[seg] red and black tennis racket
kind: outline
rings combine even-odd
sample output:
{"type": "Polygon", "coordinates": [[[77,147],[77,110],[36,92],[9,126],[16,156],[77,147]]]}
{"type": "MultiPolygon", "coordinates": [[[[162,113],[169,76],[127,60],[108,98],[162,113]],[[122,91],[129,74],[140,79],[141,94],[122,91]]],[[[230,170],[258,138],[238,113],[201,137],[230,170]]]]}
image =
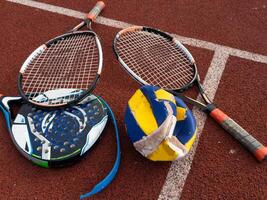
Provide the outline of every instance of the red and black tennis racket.
{"type": "Polygon", "coordinates": [[[211,102],[205,93],[200,81],[196,65],[194,59],[188,50],[178,41],[167,33],[162,32],[158,30],[146,27],[138,26],[134,26],[118,32],[114,40],[113,47],[118,60],[126,71],[137,81],[142,84],[155,85],[167,90],[181,98],[187,102],[197,106],[203,109],[229,133],[247,149],[260,161],[267,159],[267,148],[258,141],[232,119],[229,117],[211,102]],[[194,85],[197,87],[205,103],[205,104],[181,94],[184,90],[186,90],[194,85]]]}
{"type": "Polygon", "coordinates": [[[99,1],[82,22],[70,31],[51,40],[42,45],[32,52],[21,67],[18,79],[18,86],[19,92],[23,99],[32,104],[43,107],[60,107],[76,103],[84,98],[94,89],[101,73],[103,62],[103,56],[101,44],[96,33],[91,30],[91,24],[96,18],[104,7],[105,6],[103,2],[99,1]],[[88,30],[79,30],[87,24],[88,30]]]}

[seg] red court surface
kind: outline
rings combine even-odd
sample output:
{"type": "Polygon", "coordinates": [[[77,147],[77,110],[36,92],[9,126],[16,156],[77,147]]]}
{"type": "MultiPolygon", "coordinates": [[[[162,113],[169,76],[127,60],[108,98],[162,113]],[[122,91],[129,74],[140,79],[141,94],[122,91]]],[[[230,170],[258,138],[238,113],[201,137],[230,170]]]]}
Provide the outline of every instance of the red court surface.
{"type": "MultiPolygon", "coordinates": [[[[106,6],[102,16],[132,24],[155,27],[184,37],[193,38],[267,56],[267,5],[266,1],[211,1],[120,1],[110,0],[105,2],[106,6]]],[[[44,169],[33,165],[27,160],[22,157],[13,144],[8,134],[3,117],[0,117],[0,166],[0,199],[78,199],[80,194],[87,192],[110,171],[115,160],[116,152],[115,136],[111,123],[106,129],[101,139],[82,161],[72,166],[60,169],[44,169]]],[[[213,121],[208,118],[202,131],[190,171],[185,182],[180,198],[185,200],[190,199],[267,199],[267,161],[259,163],[233,139],[213,121]]],[[[172,162],[152,162],[143,158],[140,154],[135,151],[127,138],[123,123],[123,116],[127,101],[139,85],[126,74],[117,61],[112,51],[112,42],[115,35],[120,29],[98,24],[93,24],[94,29],[100,36],[104,53],[104,69],[103,74],[94,93],[104,98],[112,108],[118,120],[121,138],[122,158],[119,171],[114,181],[102,192],[90,198],[93,199],[131,199],[145,200],[159,198],[172,162]]],[[[1,93],[8,96],[17,95],[17,74],[26,57],[37,47],[42,43],[70,29],[81,21],[78,19],[2,0],[0,4],[1,31],[0,77],[1,93]]],[[[267,126],[267,59],[262,63],[230,55],[227,61],[214,99],[217,104],[266,146],[267,142],[266,130],[267,126]]],[[[192,53],[197,63],[203,81],[213,59],[214,51],[198,47],[186,45],[192,53]]],[[[83,0],[77,1],[42,0],[42,2],[86,13],[96,2],[83,0]]],[[[169,194],[160,199],[178,199],[177,195],[169,194]]]]}

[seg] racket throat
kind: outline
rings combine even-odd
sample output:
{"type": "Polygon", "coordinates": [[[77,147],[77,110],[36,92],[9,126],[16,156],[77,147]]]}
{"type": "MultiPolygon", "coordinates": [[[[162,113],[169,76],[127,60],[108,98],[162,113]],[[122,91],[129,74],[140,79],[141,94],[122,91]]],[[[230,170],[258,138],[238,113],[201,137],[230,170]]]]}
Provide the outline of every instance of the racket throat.
{"type": "Polygon", "coordinates": [[[200,109],[204,111],[207,111],[207,106],[204,104],[198,101],[197,101],[194,99],[187,96],[185,96],[182,94],[178,92],[172,91],[168,91],[171,93],[176,96],[180,98],[184,101],[194,106],[196,106],[200,109]]]}
{"type": "Polygon", "coordinates": [[[88,19],[85,19],[84,22],[89,30],[92,30],[91,23],[92,25],[92,20],[88,19]]]}
{"type": "Polygon", "coordinates": [[[207,105],[206,108],[206,112],[209,113],[209,114],[217,108],[215,105],[216,104],[211,103],[207,105]]]}
{"type": "Polygon", "coordinates": [[[196,81],[196,84],[201,95],[204,100],[207,104],[212,104],[211,100],[209,99],[204,90],[201,84],[200,85],[200,81],[199,74],[196,81]]]}
{"type": "Polygon", "coordinates": [[[88,29],[91,30],[91,26],[92,20],[88,19],[84,19],[81,23],[76,26],[71,30],[68,32],[73,32],[77,31],[81,29],[85,26],[87,26],[88,29]]]}

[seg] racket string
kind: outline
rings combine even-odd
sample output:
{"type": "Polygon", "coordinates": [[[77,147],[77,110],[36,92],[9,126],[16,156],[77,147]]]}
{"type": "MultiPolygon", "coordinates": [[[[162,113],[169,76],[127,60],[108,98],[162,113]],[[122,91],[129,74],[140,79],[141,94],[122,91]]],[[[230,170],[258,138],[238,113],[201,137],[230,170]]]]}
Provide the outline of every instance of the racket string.
{"type": "Polygon", "coordinates": [[[36,55],[32,61],[28,64],[27,68],[31,67],[35,70],[31,70],[30,73],[27,70],[23,73],[26,74],[29,73],[28,77],[27,75],[23,76],[22,85],[23,83],[22,88],[23,90],[26,89],[27,93],[31,93],[33,91],[29,89],[32,87],[32,83],[33,85],[34,83],[34,88],[38,88],[35,85],[36,85],[39,83],[35,81],[38,80],[37,76],[38,76],[40,69],[41,68],[35,68],[36,64],[42,65],[46,58],[48,54],[44,54],[44,58],[42,58],[43,54],[39,54],[41,55],[36,55]],[[34,77],[31,77],[32,76],[34,77]],[[25,83],[27,84],[24,84],[25,83]]]}
{"type": "MultiPolygon", "coordinates": [[[[74,37],[73,37],[69,39],[71,41],[66,45],[66,49],[63,50],[65,51],[61,51],[59,50],[63,47],[64,43],[60,41],[58,44],[52,44],[50,49],[52,50],[47,52],[48,56],[54,59],[54,64],[52,64],[59,67],[54,69],[53,68],[53,67],[48,68],[47,74],[51,74],[52,75],[47,78],[46,76],[44,77],[39,76],[39,80],[41,78],[45,78],[45,82],[49,88],[54,88],[62,79],[62,77],[65,77],[65,73],[68,69],[68,65],[65,65],[66,60],[68,60],[70,57],[68,50],[71,46],[69,45],[73,44],[73,41],[75,41],[74,37]],[[67,56],[69,58],[65,60],[61,59],[64,58],[67,56]],[[65,70],[61,70],[60,66],[61,67],[65,67],[65,70]],[[54,72],[56,76],[53,77],[53,72],[54,72]]],[[[37,90],[40,90],[42,88],[37,88],[37,90]]],[[[49,65],[49,60],[48,63],[49,65]]]]}
{"type": "MultiPolygon", "coordinates": [[[[93,36],[87,34],[79,35],[75,35],[64,38],[53,43],[40,54],[35,56],[33,60],[29,63],[23,75],[22,82],[22,89],[30,100],[34,98],[41,93],[46,91],[63,88],[78,89],[82,89],[87,90],[89,86],[93,83],[97,75],[99,67],[99,55],[96,40],[93,36]]],[[[77,98],[73,96],[74,99],[77,98]]]]}
{"type": "MultiPolygon", "coordinates": [[[[151,69],[156,71],[153,71],[159,75],[160,73],[161,72],[156,69],[144,68],[142,66],[147,64],[145,59],[132,59],[132,55],[130,50],[124,57],[124,59],[128,60],[129,58],[129,62],[126,63],[130,63],[134,62],[136,64],[132,65],[136,67],[136,71],[138,71],[138,74],[143,75],[146,79],[150,79],[148,80],[155,78],[149,73],[151,69]]],[[[142,45],[141,45],[137,43],[136,47],[132,50],[138,53],[140,52],[140,50],[142,51],[142,45]]],[[[128,42],[129,41],[125,41],[125,43],[122,43],[122,48],[127,48],[128,42]]],[[[142,36],[143,35],[139,35],[140,37],[137,39],[141,39],[144,41],[145,38],[142,38],[142,36]]],[[[146,57],[150,57],[149,56],[146,52],[147,51],[143,51],[143,53],[147,55],[146,57]]],[[[152,67],[156,65],[151,65],[152,67]]],[[[130,36],[129,39],[132,39],[130,36]]],[[[150,61],[153,62],[153,60],[150,61]]],[[[158,77],[157,75],[156,77],[158,77]]]]}
{"type": "MultiPolygon", "coordinates": [[[[44,92],[45,90],[46,89],[42,86],[44,85],[49,88],[49,84],[51,84],[57,81],[53,75],[54,72],[54,76],[55,75],[59,74],[59,67],[60,67],[64,64],[63,62],[61,66],[60,63],[61,62],[62,62],[61,58],[69,54],[65,54],[64,51],[62,51],[60,52],[61,56],[60,54],[59,56],[59,49],[63,47],[63,44],[60,40],[55,47],[54,43],[53,45],[52,43],[51,46],[44,54],[44,58],[40,57],[41,60],[42,58],[43,63],[40,63],[40,66],[49,65],[47,64],[53,63],[52,67],[48,68],[42,68],[44,69],[40,72],[42,73],[37,73],[38,77],[35,77],[32,79],[37,81],[37,82],[34,86],[30,85],[31,90],[27,92],[31,95],[35,95],[33,91],[37,91],[44,92]],[[58,66],[58,68],[54,68],[54,66],[58,66]],[[43,81],[42,82],[39,80],[43,79],[43,81]],[[45,58],[49,58],[49,60],[47,59],[45,58]],[[44,76],[41,75],[46,75],[44,76]]],[[[36,63],[33,69],[35,68],[35,66],[39,63],[36,63]]],[[[60,78],[61,78],[61,76],[57,76],[60,78]]],[[[65,46],[68,48],[68,45],[65,46]]],[[[70,40],[72,41],[72,37],[70,40]]],[[[60,72],[63,73],[64,71],[60,72]]]]}
{"type": "MultiPolygon", "coordinates": [[[[65,79],[64,78],[60,79],[59,85],[62,85],[64,89],[65,88],[75,88],[75,82],[72,78],[74,77],[75,79],[75,76],[71,76],[69,77],[67,76],[71,75],[71,71],[72,73],[73,69],[75,69],[73,74],[75,74],[75,71],[78,71],[77,77],[80,77],[80,71],[77,70],[77,66],[75,66],[75,68],[71,67],[75,65],[75,59],[80,59],[78,54],[80,42],[86,42],[82,40],[84,39],[82,37],[81,40],[74,40],[73,44],[74,48],[73,52],[70,56],[70,58],[68,62],[67,68],[64,72],[63,76],[61,77],[67,77],[69,78],[65,79]]],[[[57,85],[56,83],[55,85],[57,85]]]]}
{"type": "MultiPolygon", "coordinates": [[[[152,58],[156,57],[157,59],[157,60],[153,59],[149,59],[150,61],[154,61],[155,60],[155,62],[153,62],[153,66],[158,66],[156,65],[162,61],[162,57],[164,58],[164,57],[159,55],[163,55],[162,54],[165,53],[165,49],[163,49],[163,53],[162,52],[162,51],[159,52],[160,49],[156,48],[158,49],[153,48],[151,49],[156,49],[154,50],[158,51],[158,55],[156,55],[152,54],[147,56],[149,58],[153,57],[152,58]]],[[[170,62],[176,61],[177,57],[177,55],[173,53],[173,49],[174,51],[177,50],[172,47],[174,46],[171,46],[172,48],[170,52],[171,54],[172,52],[172,55],[168,57],[170,58],[174,58],[175,60],[170,59],[169,62],[166,62],[165,60],[165,65],[168,66],[170,65],[170,62]]],[[[162,40],[158,40],[158,39],[156,36],[154,39],[153,37],[154,43],[159,41],[162,45],[166,46],[166,42],[162,42],[162,40]],[[156,41],[154,40],[157,39],[156,41]]],[[[162,72],[161,68],[158,69],[160,70],[156,69],[156,75],[161,75],[160,77],[162,77],[162,72]]],[[[168,74],[166,75],[170,75],[173,74],[172,71],[172,69],[176,69],[178,68],[173,68],[168,72],[167,70],[168,74]]],[[[180,57],[178,57],[180,63],[182,63],[180,57]]],[[[145,44],[146,43],[150,42],[149,40],[148,42],[146,38],[145,44]]],[[[180,71],[180,73],[183,73],[184,69],[183,71],[180,71]]],[[[187,67],[186,69],[188,69],[187,67]]],[[[168,46],[167,47],[168,49],[168,46]]]]}
{"type": "Polygon", "coordinates": [[[116,49],[120,57],[133,72],[144,80],[149,84],[154,85],[158,85],[164,88],[179,88],[192,80],[194,75],[194,70],[190,67],[191,63],[187,56],[179,46],[175,43],[166,39],[159,35],[153,33],[142,31],[132,31],[123,33],[118,39],[116,45],[116,49]]]}
{"type": "MultiPolygon", "coordinates": [[[[51,53],[51,54],[54,53],[53,51],[52,52],[48,52],[51,53]]],[[[66,66],[63,62],[63,66],[66,66]]],[[[59,71],[60,69],[56,70],[59,71]]],[[[56,48],[54,48],[56,50],[56,48]]],[[[57,63],[54,63],[57,64],[57,63]]],[[[69,66],[67,65],[67,66],[69,66]]],[[[57,56],[56,56],[57,57],[57,56]]],[[[63,75],[64,76],[64,75],[63,75]]],[[[50,81],[49,82],[50,82],[50,81]]]]}
{"type": "MultiPolygon", "coordinates": [[[[45,51],[41,55],[37,57],[37,61],[35,62],[30,63],[33,64],[32,68],[28,68],[30,67],[29,65],[27,69],[32,69],[30,70],[25,72],[23,78],[27,77],[26,78],[25,82],[24,80],[25,85],[24,86],[28,83],[27,78],[30,78],[31,81],[29,85],[28,86],[28,90],[26,90],[26,94],[27,93],[34,96],[35,94],[32,92],[36,90],[42,92],[46,89],[44,88],[40,88],[41,84],[45,84],[49,83],[50,79],[51,79],[52,75],[47,77],[48,76],[40,76],[43,74],[49,74],[53,72],[53,69],[56,75],[57,73],[57,67],[56,70],[52,68],[53,67],[46,69],[48,68],[36,67],[39,66],[43,66],[47,64],[48,57],[50,60],[50,62],[56,62],[54,63],[56,66],[57,62],[57,59],[61,57],[57,55],[56,56],[56,51],[59,49],[57,48],[50,48],[45,51]],[[33,77],[30,77],[32,73],[33,75],[34,73],[33,77]],[[38,62],[39,59],[42,62],[38,62]],[[42,69],[43,71],[40,70],[42,69]]],[[[58,42],[58,47],[62,46],[62,43],[58,42]]],[[[55,45],[51,44],[51,47],[52,47],[55,45]]]]}
{"type": "MultiPolygon", "coordinates": [[[[79,43],[83,43],[86,42],[85,38],[81,38],[81,40],[74,40],[73,45],[75,47],[72,54],[69,57],[66,70],[64,70],[61,76],[63,78],[59,78],[57,83],[56,81],[51,87],[55,87],[57,85],[62,85],[64,89],[65,88],[75,88],[75,86],[78,83],[79,79],[78,79],[74,76],[67,76],[73,73],[74,75],[77,71],[78,72],[77,77],[80,77],[81,70],[79,70],[80,64],[83,69],[83,65],[86,64],[86,63],[83,64],[83,61],[78,53],[79,49],[78,47],[82,44],[79,43]],[[75,69],[74,71],[72,65],[73,67],[75,63],[77,63],[77,66],[75,66],[75,69]],[[77,60],[81,60],[81,63],[77,62],[74,61],[77,60]],[[64,79],[64,77],[68,77],[69,78],[65,79],[64,79]],[[68,64],[69,63],[71,64],[68,64]],[[76,84],[75,83],[76,81],[76,84]]],[[[92,41],[91,40],[89,45],[91,45],[92,41]]],[[[86,86],[84,86],[81,88],[86,88],[86,86]]],[[[90,71],[88,71],[89,73],[89,77],[90,75],[90,71]]],[[[60,70],[57,72],[60,73],[60,70]]],[[[83,80],[82,78],[81,80],[83,80]]],[[[50,82],[52,82],[51,80],[50,82]]]]}

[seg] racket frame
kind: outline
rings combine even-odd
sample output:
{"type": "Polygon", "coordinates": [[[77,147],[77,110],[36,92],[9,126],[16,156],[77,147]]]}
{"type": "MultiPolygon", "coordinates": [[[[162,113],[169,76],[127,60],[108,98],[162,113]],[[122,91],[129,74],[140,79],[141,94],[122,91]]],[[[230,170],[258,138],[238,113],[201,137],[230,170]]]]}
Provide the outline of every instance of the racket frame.
{"type": "Polygon", "coordinates": [[[101,44],[98,36],[93,30],[92,32],[91,25],[92,23],[97,17],[104,8],[105,6],[104,2],[100,1],[98,1],[96,5],[94,7],[86,16],[84,20],[72,29],[66,33],[63,34],[52,39],[47,42],[39,47],[34,51],[28,57],[23,64],[20,70],[18,75],[18,79],[17,83],[18,91],[23,100],[40,108],[45,108],[49,109],[49,108],[53,109],[58,108],[62,108],[66,107],[70,105],[74,105],[82,100],[92,92],[96,86],[101,74],[103,66],[103,53],[101,44]],[[27,66],[31,61],[33,59],[41,53],[52,44],[62,39],[63,38],[69,37],[74,35],[78,35],[79,34],[89,34],[93,36],[96,42],[96,45],[98,50],[98,54],[99,64],[97,73],[95,78],[91,85],[85,90],[84,90],[83,94],[73,100],[66,103],[57,104],[53,104],[41,103],[31,100],[26,96],[28,95],[24,93],[22,87],[23,72],[26,70],[27,66]],[[89,30],[79,31],[79,30],[85,26],[86,24],[89,30]]]}
{"type": "MultiPolygon", "coordinates": [[[[96,33],[90,30],[87,30],[83,31],[72,31],[56,37],[50,40],[44,44],[39,47],[34,51],[32,53],[26,60],[22,66],[19,73],[17,83],[18,90],[20,95],[25,101],[30,103],[38,107],[52,108],[66,107],[70,105],[73,105],[79,102],[85,98],[88,94],[94,90],[99,79],[102,71],[103,65],[103,53],[100,41],[96,33]],[[23,72],[26,70],[27,66],[30,62],[30,61],[40,54],[45,48],[48,48],[54,43],[61,40],[63,38],[70,37],[74,35],[78,35],[80,34],[86,34],[93,35],[96,42],[96,45],[98,49],[99,67],[95,78],[92,85],[89,86],[87,90],[84,91],[82,95],[72,101],[71,101],[66,104],[62,104],[50,105],[47,107],[47,104],[37,103],[27,98],[26,94],[23,91],[21,85],[22,87],[23,72]]],[[[85,25],[84,23],[83,26],[85,25]]]]}
{"type": "Polygon", "coordinates": [[[160,30],[149,27],[137,26],[133,26],[122,30],[117,33],[113,41],[113,50],[118,60],[123,67],[124,70],[139,83],[145,85],[150,85],[147,82],[134,73],[120,57],[118,52],[116,48],[116,44],[119,37],[123,34],[129,31],[145,31],[154,33],[166,38],[166,39],[175,43],[185,52],[186,52],[189,59],[192,63],[191,67],[193,68],[194,72],[194,76],[191,81],[187,84],[180,88],[170,89],[172,88],[164,88],[164,89],[177,96],[185,101],[189,103],[197,106],[202,110],[207,110],[207,106],[204,104],[189,97],[185,96],[181,94],[180,93],[190,88],[195,84],[203,93],[201,93],[203,99],[207,99],[208,100],[207,96],[204,93],[204,91],[202,87],[199,83],[200,77],[199,77],[197,68],[194,59],[190,53],[184,46],[182,43],[181,43],[176,39],[170,35],[161,31],[160,30]]]}

